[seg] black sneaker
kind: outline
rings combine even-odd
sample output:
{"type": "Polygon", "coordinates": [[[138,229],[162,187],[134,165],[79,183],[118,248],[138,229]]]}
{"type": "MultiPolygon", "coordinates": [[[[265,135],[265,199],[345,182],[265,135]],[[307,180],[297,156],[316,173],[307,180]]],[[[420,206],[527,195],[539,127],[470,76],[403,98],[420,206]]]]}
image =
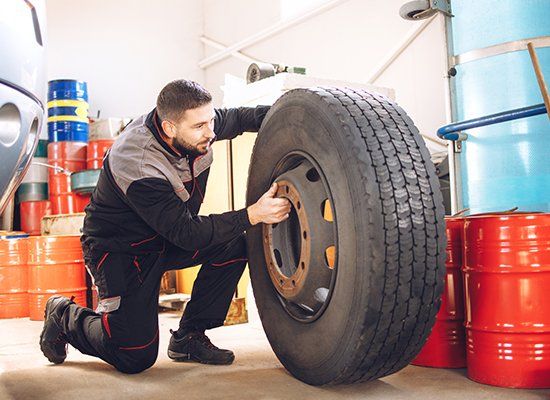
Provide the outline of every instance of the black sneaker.
{"type": "Polygon", "coordinates": [[[46,304],[44,316],[44,324],[42,332],[40,336],[40,347],[43,353],[50,362],[57,364],[63,363],[67,355],[67,340],[66,335],[62,332],[61,319],[64,312],[69,305],[74,303],[71,299],[59,295],[49,298],[46,304]]]}
{"type": "Polygon", "coordinates": [[[168,357],[176,361],[192,361],[205,364],[226,365],[231,364],[234,360],[234,354],[231,350],[220,349],[211,343],[208,337],[202,332],[191,332],[179,339],[177,338],[173,331],[171,331],[172,334],[168,348],[168,357]]]}

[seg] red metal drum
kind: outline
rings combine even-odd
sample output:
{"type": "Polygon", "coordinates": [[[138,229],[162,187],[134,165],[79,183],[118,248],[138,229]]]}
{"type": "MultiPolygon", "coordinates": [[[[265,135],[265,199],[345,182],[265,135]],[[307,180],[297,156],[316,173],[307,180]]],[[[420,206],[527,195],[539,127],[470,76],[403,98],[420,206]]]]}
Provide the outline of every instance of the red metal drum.
{"type": "Polygon", "coordinates": [[[83,195],[79,194],[75,194],[76,205],[75,206],[75,212],[79,213],[80,212],[84,212],[85,207],[89,204],[91,196],[91,194],[85,194],[83,195]]]}
{"type": "Polygon", "coordinates": [[[52,214],[56,215],[59,214],[68,214],[76,212],[77,208],[77,203],[76,194],[71,191],[71,180],[69,175],[63,174],[55,174],[49,176],[49,194],[52,210],[52,214]]]}
{"type": "Polygon", "coordinates": [[[446,218],[446,228],[447,244],[446,251],[447,257],[445,265],[446,269],[445,287],[442,297],[441,307],[436,317],[436,322],[429,337],[422,350],[413,361],[412,365],[443,368],[466,368],[466,351],[464,323],[463,286],[461,267],[462,269],[463,236],[464,218],[446,218]]]}
{"type": "Polygon", "coordinates": [[[45,304],[52,295],[59,294],[68,297],[75,296],[75,302],[86,307],[86,297],[87,292],[86,275],[79,236],[37,236],[29,238],[29,256],[28,260],[29,270],[29,286],[30,320],[43,320],[45,304]]]}
{"type": "MultiPolygon", "coordinates": [[[[66,141],[61,141],[59,142],[50,142],[47,149],[48,153],[48,164],[60,167],[72,172],[80,171],[86,168],[87,143],[66,141]]],[[[49,168],[49,173],[50,179],[52,175],[61,174],[61,172],[53,168],[49,168]]]]}
{"type": "Polygon", "coordinates": [[[550,388],[550,214],[534,214],[518,213],[512,214],[473,216],[466,219],[464,233],[464,272],[468,377],[477,382],[498,386],[521,388],[550,388]]]}
{"type": "Polygon", "coordinates": [[[115,139],[102,139],[98,140],[88,141],[87,160],[87,165],[86,169],[101,169],[103,165],[103,159],[106,152],[112,145],[115,139]]]}
{"type": "Polygon", "coordinates": [[[53,214],[50,200],[43,200],[41,201],[26,201],[20,203],[20,214],[21,230],[31,235],[40,235],[41,231],[41,221],[42,217],[53,214]]]}
{"type": "Polygon", "coordinates": [[[0,239],[0,319],[9,318],[29,317],[28,277],[28,268],[27,264],[28,242],[26,237],[14,238],[4,238],[0,239]]]}

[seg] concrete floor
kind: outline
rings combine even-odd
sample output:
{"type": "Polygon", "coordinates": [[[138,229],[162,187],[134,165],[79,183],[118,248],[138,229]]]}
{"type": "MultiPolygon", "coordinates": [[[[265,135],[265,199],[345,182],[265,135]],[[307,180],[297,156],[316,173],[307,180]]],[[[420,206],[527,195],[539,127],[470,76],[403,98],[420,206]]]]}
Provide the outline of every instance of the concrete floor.
{"type": "Polygon", "coordinates": [[[466,379],[465,370],[444,370],[410,366],[391,376],[372,382],[361,384],[322,388],[308,386],[293,378],[280,364],[271,350],[256,315],[251,314],[251,323],[212,330],[209,335],[216,345],[234,350],[236,354],[236,362],[230,366],[205,366],[197,364],[174,363],[165,355],[169,337],[169,328],[177,327],[179,315],[162,312],[160,319],[160,353],[156,364],[150,369],[138,375],[123,375],[98,359],[83,355],[73,348],[69,348],[69,354],[65,363],[57,366],[48,363],[39,350],[38,339],[42,324],[24,319],[0,320],[0,399],[45,399],[117,399],[147,400],[180,398],[191,399],[388,399],[426,400],[431,399],[469,399],[550,399],[550,390],[522,390],[497,388],[475,383],[466,379]]]}

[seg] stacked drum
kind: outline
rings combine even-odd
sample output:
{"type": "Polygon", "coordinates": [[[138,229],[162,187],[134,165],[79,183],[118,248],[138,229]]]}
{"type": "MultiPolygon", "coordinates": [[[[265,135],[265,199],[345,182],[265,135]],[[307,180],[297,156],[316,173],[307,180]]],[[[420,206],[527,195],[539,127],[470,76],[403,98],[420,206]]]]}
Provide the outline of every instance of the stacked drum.
{"type": "Polygon", "coordinates": [[[82,200],[78,194],[72,191],[71,186],[71,172],[77,172],[85,169],[86,163],[86,150],[87,144],[84,142],[62,141],[60,142],[52,142],[48,144],[48,163],[55,168],[50,168],[49,177],[49,186],[50,198],[53,214],[69,214],[83,211],[82,200]]]}
{"type": "Polygon", "coordinates": [[[105,123],[97,124],[88,147],[89,127],[87,114],[88,100],[86,83],[74,80],[57,80],[49,82],[48,101],[48,141],[40,140],[31,165],[17,193],[20,213],[20,227],[24,232],[0,232],[0,318],[28,317],[32,320],[43,320],[45,303],[53,295],[58,294],[68,297],[74,296],[77,303],[85,306],[89,297],[89,305],[93,304],[92,296],[88,296],[89,287],[93,289],[91,282],[87,282],[80,239],[83,212],[96,185],[106,152],[112,145],[120,130],[123,119],[110,119],[101,121],[118,121],[118,127],[114,125],[104,129],[105,123]]]}
{"type": "Polygon", "coordinates": [[[48,87],[48,138],[50,142],[68,141],[85,142],[88,140],[89,125],[88,116],[88,95],[86,82],[74,80],[54,80],[49,82],[48,87]]]}
{"type": "Polygon", "coordinates": [[[69,297],[75,296],[74,302],[86,307],[87,301],[87,283],[82,251],[79,236],[29,236],[22,232],[5,232],[0,235],[0,318],[15,318],[28,317],[32,320],[43,320],[45,304],[50,297],[57,294],[69,297]]]}
{"type": "Polygon", "coordinates": [[[475,381],[491,385],[520,388],[550,388],[550,303],[547,298],[550,291],[550,214],[515,213],[472,216],[466,219],[464,231],[464,271],[468,377],[475,381]]]}
{"type": "Polygon", "coordinates": [[[86,169],[86,150],[89,130],[88,113],[88,102],[87,86],[85,82],[73,80],[55,80],[49,82],[48,99],[48,134],[50,142],[48,146],[48,163],[53,167],[49,174],[50,184],[49,188],[53,214],[68,214],[82,211],[87,203],[87,199],[80,196],[71,190],[71,183],[70,174],[86,169]]]}
{"type": "Polygon", "coordinates": [[[103,165],[103,159],[106,153],[114,143],[115,138],[106,138],[102,139],[90,140],[88,144],[87,158],[86,169],[88,170],[101,169],[103,165]]]}
{"type": "Polygon", "coordinates": [[[473,215],[465,218],[447,218],[447,240],[446,285],[436,323],[424,347],[412,364],[422,366],[449,368],[467,367],[467,375],[472,380],[489,385],[518,388],[550,388],[550,304],[547,299],[550,288],[550,213],[505,212],[473,215]]]}
{"type": "Polygon", "coordinates": [[[75,297],[74,301],[81,305],[86,306],[87,283],[82,251],[79,236],[38,236],[29,238],[28,264],[29,268],[29,280],[28,284],[30,317],[31,320],[43,320],[45,304],[52,295],[59,294],[68,297],[75,297]]]}
{"type": "Polygon", "coordinates": [[[28,246],[27,235],[20,232],[9,232],[0,235],[0,318],[12,318],[29,317],[28,277],[27,257],[28,251],[28,246]]]}
{"type": "Polygon", "coordinates": [[[51,205],[48,199],[47,140],[39,140],[32,162],[17,192],[17,202],[19,203],[21,220],[21,230],[31,235],[40,235],[40,222],[43,216],[51,214],[51,205]]]}
{"type": "Polygon", "coordinates": [[[461,268],[462,268],[463,235],[464,219],[447,217],[446,224],[447,247],[446,251],[447,257],[445,265],[446,269],[445,285],[440,309],[436,318],[436,322],[428,339],[422,350],[412,363],[413,365],[443,368],[466,368],[466,353],[464,324],[463,284],[461,268]]]}
{"type": "Polygon", "coordinates": [[[94,138],[88,142],[87,153],[86,170],[78,172],[72,174],[71,179],[71,185],[74,192],[78,193],[78,195],[88,203],[91,195],[98,181],[100,172],[103,165],[103,160],[106,153],[113,144],[115,139],[107,137],[94,138]]]}

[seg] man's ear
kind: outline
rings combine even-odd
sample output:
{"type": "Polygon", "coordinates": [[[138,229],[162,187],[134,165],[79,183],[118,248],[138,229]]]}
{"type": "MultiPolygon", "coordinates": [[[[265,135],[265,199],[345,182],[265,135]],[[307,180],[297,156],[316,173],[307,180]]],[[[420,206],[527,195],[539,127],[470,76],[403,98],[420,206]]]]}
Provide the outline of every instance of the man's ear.
{"type": "Polygon", "coordinates": [[[176,135],[176,133],[173,124],[166,120],[164,120],[161,122],[161,126],[162,128],[164,133],[170,138],[174,138],[176,135]]]}

